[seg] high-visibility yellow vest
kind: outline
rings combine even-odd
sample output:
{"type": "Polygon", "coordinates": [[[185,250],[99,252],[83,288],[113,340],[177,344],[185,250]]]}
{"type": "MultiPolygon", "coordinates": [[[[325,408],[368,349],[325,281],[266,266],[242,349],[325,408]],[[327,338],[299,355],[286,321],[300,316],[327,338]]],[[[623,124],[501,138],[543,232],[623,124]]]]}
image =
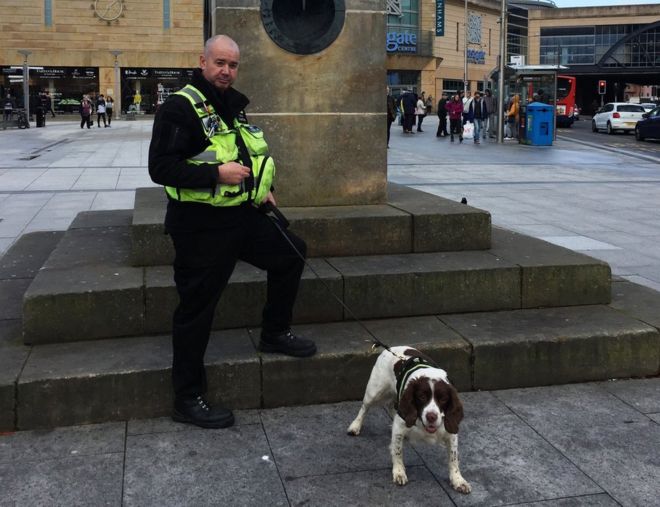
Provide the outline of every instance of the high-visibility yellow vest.
{"type": "Polygon", "coordinates": [[[239,151],[236,141],[236,135],[240,135],[246,147],[252,163],[252,178],[247,178],[239,185],[229,185],[219,184],[213,189],[200,189],[178,188],[166,186],[165,189],[170,198],[186,202],[192,201],[217,206],[236,206],[248,201],[261,204],[270,190],[275,171],[275,165],[271,157],[262,131],[257,127],[234,119],[233,129],[227,126],[201,92],[190,84],[175,93],[188,99],[194,109],[211,144],[203,151],[187,160],[190,165],[198,165],[205,162],[219,165],[239,159],[239,151]]]}

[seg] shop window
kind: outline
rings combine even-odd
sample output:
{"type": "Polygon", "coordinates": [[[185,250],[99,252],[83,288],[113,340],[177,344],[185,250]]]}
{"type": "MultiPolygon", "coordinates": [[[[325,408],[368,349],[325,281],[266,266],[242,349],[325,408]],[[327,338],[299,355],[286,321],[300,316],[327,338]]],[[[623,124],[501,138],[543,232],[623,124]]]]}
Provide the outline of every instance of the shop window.
{"type": "Polygon", "coordinates": [[[443,80],[443,93],[447,93],[450,97],[451,96],[463,90],[464,86],[464,82],[461,80],[443,80]]]}

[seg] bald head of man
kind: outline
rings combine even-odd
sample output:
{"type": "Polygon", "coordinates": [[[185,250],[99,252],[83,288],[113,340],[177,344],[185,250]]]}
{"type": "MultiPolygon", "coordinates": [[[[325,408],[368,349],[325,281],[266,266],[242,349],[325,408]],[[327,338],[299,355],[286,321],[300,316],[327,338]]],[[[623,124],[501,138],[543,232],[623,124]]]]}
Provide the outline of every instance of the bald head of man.
{"type": "Polygon", "coordinates": [[[240,57],[240,51],[236,41],[225,35],[216,35],[206,41],[203,54],[200,57],[200,66],[203,76],[217,89],[222,92],[228,89],[234,82],[237,76],[240,57]]]}

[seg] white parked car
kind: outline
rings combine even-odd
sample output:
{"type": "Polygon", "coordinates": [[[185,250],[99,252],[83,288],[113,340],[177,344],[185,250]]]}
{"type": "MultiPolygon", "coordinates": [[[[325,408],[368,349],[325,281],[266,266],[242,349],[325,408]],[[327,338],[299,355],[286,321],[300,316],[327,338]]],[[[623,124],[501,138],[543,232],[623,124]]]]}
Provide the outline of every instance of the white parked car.
{"type": "Polygon", "coordinates": [[[640,105],[644,108],[646,112],[649,112],[657,107],[657,104],[653,103],[641,103],[640,105]]]}
{"type": "Polygon", "coordinates": [[[634,131],[636,123],[642,119],[642,115],[646,112],[643,106],[639,104],[635,104],[618,102],[612,102],[604,105],[592,118],[592,131],[606,130],[608,134],[614,134],[615,131],[620,130],[626,132],[630,132],[634,131]]]}

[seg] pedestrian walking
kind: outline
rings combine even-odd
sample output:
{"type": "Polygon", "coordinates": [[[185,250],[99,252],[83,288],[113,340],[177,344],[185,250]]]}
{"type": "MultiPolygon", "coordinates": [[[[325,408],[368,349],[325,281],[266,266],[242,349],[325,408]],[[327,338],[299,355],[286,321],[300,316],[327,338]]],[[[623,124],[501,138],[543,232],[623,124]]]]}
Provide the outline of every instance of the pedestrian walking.
{"type": "Polygon", "coordinates": [[[50,91],[45,91],[44,94],[45,95],[47,108],[46,113],[50,113],[53,119],[56,115],[53,108],[53,100],[49,92],[50,91]]]}
{"type": "Polygon", "coordinates": [[[439,119],[439,123],[436,135],[436,137],[445,137],[449,135],[447,128],[447,111],[446,107],[447,101],[447,93],[443,92],[437,106],[437,114],[439,119]]]}
{"type": "Polygon", "coordinates": [[[416,98],[412,91],[408,90],[402,96],[401,101],[401,105],[403,112],[404,117],[403,126],[403,133],[412,133],[412,131],[415,120],[416,98]]]}
{"type": "Polygon", "coordinates": [[[474,124],[474,144],[480,144],[480,135],[485,121],[488,116],[485,104],[485,102],[478,91],[475,92],[473,100],[469,107],[469,117],[471,117],[474,124]]]}
{"type": "Polygon", "coordinates": [[[15,108],[15,99],[11,96],[10,92],[6,92],[6,96],[3,100],[3,124],[4,122],[3,128],[6,129],[8,123],[10,123],[12,119],[13,111],[15,108]]]}
{"type": "Polygon", "coordinates": [[[513,139],[518,137],[519,111],[519,107],[520,97],[518,94],[514,94],[507,111],[506,116],[507,135],[504,139],[513,139]]]}
{"type": "Polygon", "coordinates": [[[107,123],[108,127],[111,127],[111,124],[114,106],[114,100],[111,96],[107,96],[106,99],[106,109],[107,123]]]}
{"type": "Polygon", "coordinates": [[[86,95],[84,95],[81,101],[80,108],[81,121],[80,128],[83,129],[86,125],[89,130],[92,124],[91,116],[92,114],[92,104],[90,98],[86,95]]]}
{"type": "Polygon", "coordinates": [[[165,227],[173,242],[175,251],[174,278],[179,296],[179,304],[174,313],[172,338],[173,350],[172,376],[174,395],[172,419],[206,428],[224,428],[234,424],[234,417],[231,409],[220,406],[210,406],[205,397],[207,386],[204,357],[217,304],[239,259],[267,271],[266,303],[263,309],[259,350],[263,353],[279,353],[296,357],[307,357],[316,353],[315,342],[295,335],[291,330],[292,312],[304,266],[305,242],[287,229],[279,229],[257,206],[276,204],[271,183],[276,169],[261,130],[248,122],[245,110],[250,100],[232,86],[238,74],[240,51],[235,41],[225,35],[216,35],[207,41],[200,59],[200,67],[193,71],[191,83],[167,98],[156,114],[149,152],[149,173],[154,182],[164,186],[168,199],[165,227]]]}
{"type": "Polygon", "coordinates": [[[446,103],[445,107],[448,112],[450,120],[450,130],[451,142],[454,142],[454,134],[458,134],[460,143],[463,143],[462,124],[463,106],[460,97],[457,93],[452,99],[446,103]]]}
{"type": "Polygon", "coordinates": [[[97,114],[97,128],[100,128],[101,119],[103,119],[104,127],[105,128],[108,126],[106,120],[106,103],[104,95],[100,94],[97,100],[96,106],[97,114]]]}
{"type": "Polygon", "coordinates": [[[424,97],[424,92],[422,92],[422,95],[417,99],[416,103],[415,114],[417,118],[417,132],[423,132],[422,127],[421,129],[423,120],[426,115],[426,107],[424,97]]]}

